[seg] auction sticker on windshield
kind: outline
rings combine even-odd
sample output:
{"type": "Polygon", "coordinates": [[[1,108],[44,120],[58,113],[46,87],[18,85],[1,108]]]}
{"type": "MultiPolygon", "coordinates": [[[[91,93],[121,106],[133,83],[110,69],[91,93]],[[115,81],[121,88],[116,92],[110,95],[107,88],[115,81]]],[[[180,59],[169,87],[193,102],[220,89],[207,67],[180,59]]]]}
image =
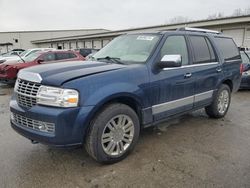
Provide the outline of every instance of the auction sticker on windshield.
{"type": "Polygon", "coordinates": [[[154,38],[154,36],[143,36],[141,35],[137,37],[137,40],[147,40],[152,41],[154,38]]]}

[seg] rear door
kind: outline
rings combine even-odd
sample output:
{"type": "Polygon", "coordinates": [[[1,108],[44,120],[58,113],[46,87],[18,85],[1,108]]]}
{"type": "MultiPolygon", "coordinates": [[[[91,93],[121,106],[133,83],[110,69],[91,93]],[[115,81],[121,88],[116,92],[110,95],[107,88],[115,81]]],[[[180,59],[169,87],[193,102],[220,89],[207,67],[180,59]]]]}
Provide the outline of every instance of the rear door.
{"type": "Polygon", "coordinates": [[[240,66],[240,65],[242,62],[239,51],[235,43],[232,38],[220,36],[216,36],[215,38],[216,48],[217,46],[219,52],[222,59],[223,79],[226,80],[230,80],[232,81],[233,91],[237,91],[239,87],[241,79],[240,66]]]}
{"type": "Polygon", "coordinates": [[[200,35],[189,35],[189,41],[191,46],[192,52],[192,56],[193,62],[191,66],[193,67],[195,80],[195,87],[194,104],[194,108],[198,108],[207,104],[211,104],[213,94],[215,90],[216,90],[222,74],[222,69],[221,64],[220,64],[214,48],[208,36],[200,35]]]}

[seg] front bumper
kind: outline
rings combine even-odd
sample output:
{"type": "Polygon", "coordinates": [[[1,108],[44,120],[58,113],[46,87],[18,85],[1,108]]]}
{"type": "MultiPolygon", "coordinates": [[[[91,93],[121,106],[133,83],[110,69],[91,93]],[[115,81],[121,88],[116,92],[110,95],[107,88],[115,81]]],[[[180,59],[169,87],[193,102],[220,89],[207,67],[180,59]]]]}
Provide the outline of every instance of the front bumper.
{"type": "Polygon", "coordinates": [[[92,106],[85,107],[69,108],[60,108],[48,107],[37,105],[29,109],[26,109],[18,105],[16,100],[12,99],[10,103],[10,109],[11,113],[41,122],[48,122],[55,125],[55,131],[53,134],[30,128],[17,123],[11,119],[11,124],[12,128],[20,134],[29,139],[39,142],[43,144],[50,145],[58,147],[63,147],[68,146],[79,145],[83,143],[85,132],[88,122],[88,116],[93,108],[92,106]]]}
{"type": "Polygon", "coordinates": [[[250,75],[242,75],[241,84],[240,85],[240,89],[250,89],[250,75]]]}

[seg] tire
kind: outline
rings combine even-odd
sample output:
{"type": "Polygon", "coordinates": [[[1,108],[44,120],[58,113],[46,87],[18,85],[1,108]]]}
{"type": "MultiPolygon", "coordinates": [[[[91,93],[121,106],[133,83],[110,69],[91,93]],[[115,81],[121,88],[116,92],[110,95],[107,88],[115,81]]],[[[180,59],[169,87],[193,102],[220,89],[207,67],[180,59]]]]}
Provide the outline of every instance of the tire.
{"type": "Polygon", "coordinates": [[[140,131],[140,125],[138,117],[134,110],[127,105],[118,103],[114,103],[109,105],[105,107],[98,113],[94,119],[90,124],[90,128],[87,135],[85,142],[85,148],[91,157],[92,157],[97,161],[101,163],[111,164],[120,161],[124,159],[135,146],[138,140],[140,131]]]}
{"type": "Polygon", "coordinates": [[[205,106],[205,110],[208,116],[212,118],[221,118],[225,116],[229,108],[231,100],[231,91],[228,85],[224,84],[223,83],[214,97],[212,104],[206,107],[205,106]],[[225,102],[222,102],[223,101],[225,102]]]}

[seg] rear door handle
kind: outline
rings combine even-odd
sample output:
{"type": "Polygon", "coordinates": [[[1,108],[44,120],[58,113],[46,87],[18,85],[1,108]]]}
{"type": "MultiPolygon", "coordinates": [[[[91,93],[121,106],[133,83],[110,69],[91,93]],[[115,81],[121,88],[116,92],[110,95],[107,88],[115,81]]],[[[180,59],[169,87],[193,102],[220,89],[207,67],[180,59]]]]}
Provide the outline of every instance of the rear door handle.
{"type": "Polygon", "coordinates": [[[219,67],[215,70],[219,73],[222,71],[222,68],[219,67]]]}
{"type": "Polygon", "coordinates": [[[189,78],[192,77],[192,73],[186,73],[184,76],[185,78],[189,78]]]}

